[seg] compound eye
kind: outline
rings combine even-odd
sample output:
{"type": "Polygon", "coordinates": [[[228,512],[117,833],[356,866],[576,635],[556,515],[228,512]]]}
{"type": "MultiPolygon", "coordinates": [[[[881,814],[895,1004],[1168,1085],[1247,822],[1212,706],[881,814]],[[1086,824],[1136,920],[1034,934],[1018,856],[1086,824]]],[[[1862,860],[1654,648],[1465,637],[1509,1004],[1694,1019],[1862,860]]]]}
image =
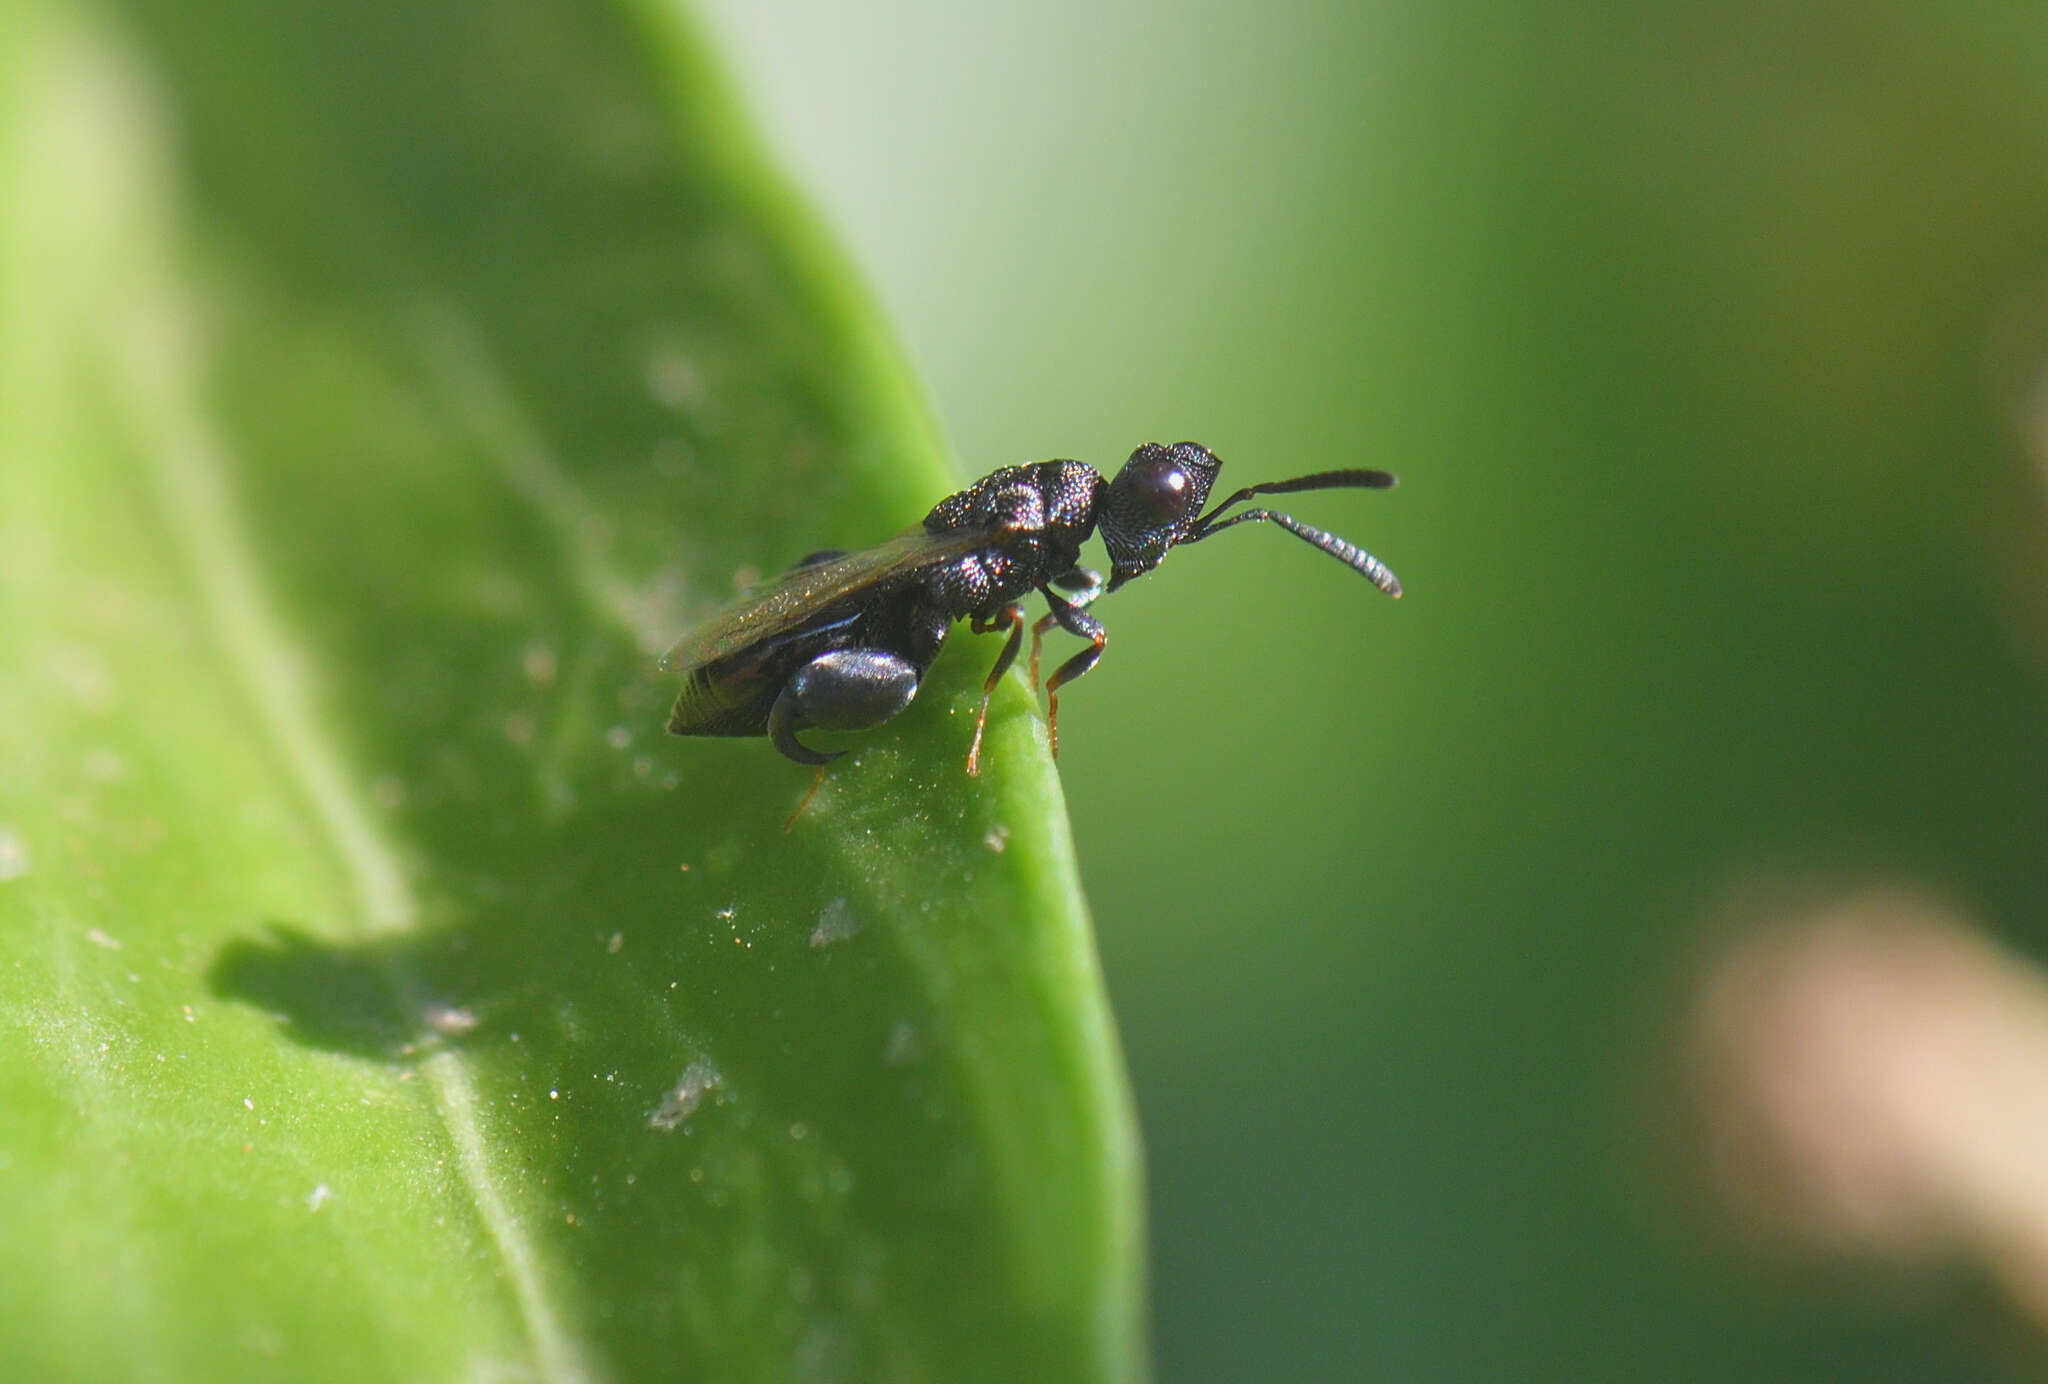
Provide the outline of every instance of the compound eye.
{"type": "Polygon", "coordinates": [[[1194,480],[1183,466],[1170,457],[1155,457],[1136,462],[1127,468],[1128,495],[1150,522],[1159,525],[1173,525],[1185,518],[1196,501],[1194,480]]]}

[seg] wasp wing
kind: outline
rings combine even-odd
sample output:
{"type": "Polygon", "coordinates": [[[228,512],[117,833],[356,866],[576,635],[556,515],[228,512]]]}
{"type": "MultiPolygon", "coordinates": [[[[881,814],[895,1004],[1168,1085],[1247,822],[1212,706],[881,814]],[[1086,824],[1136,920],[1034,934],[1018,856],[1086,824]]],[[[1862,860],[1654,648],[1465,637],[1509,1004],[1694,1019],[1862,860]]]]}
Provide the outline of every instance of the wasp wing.
{"type": "Polygon", "coordinates": [[[904,580],[930,565],[960,556],[986,543],[993,530],[980,527],[931,533],[920,526],[874,547],[789,570],[765,587],[739,600],[673,645],[659,660],[663,672],[692,673],[811,628],[843,622],[851,612],[843,609],[904,580]]]}
{"type": "Polygon", "coordinates": [[[667,725],[670,732],[677,735],[750,736],[765,734],[773,704],[793,671],[834,643],[835,635],[861,618],[857,609],[839,618],[810,624],[780,635],[752,643],[715,663],[696,666],[685,673],[667,725]]]}

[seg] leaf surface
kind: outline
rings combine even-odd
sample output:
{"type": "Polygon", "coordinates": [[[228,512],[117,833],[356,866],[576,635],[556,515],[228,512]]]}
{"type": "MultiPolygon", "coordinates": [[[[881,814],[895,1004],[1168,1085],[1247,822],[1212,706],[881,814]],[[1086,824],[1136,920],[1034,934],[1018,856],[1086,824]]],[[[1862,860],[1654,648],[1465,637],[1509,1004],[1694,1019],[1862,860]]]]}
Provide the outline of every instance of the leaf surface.
{"type": "Polygon", "coordinates": [[[109,11],[31,0],[0,16],[0,845],[0,1279],[0,1347],[36,1377],[1118,1379],[1142,1374],[1136,1140],[1055,779],[1019,680],[999,689],[984,779],[961,772],[972,706],[994,643],[957,636],[911,711],[854,746],[789,835],[779,829],[809,781],[761,742],[672,740],[656,653],[732,593],[735,575],[896,532],[952,485],[931,425],[865,300],[739,124],[720,80],[670,10],[555,3],[302,7],[133,0],[109,11]]]}

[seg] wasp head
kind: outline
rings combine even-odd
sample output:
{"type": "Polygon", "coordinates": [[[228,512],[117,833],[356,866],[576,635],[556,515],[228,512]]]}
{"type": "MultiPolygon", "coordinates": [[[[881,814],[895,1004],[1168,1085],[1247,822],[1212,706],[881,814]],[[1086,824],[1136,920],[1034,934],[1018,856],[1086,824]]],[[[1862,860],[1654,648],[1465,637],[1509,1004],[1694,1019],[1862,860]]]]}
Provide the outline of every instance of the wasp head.
{"type": "Polygon", "coordinates": [[[1223,463],[1199,443],[1184,442],[1169,446],[1150,442],[1135,450],[1106,489],[1098,508],[1097,523],[1113,564],[1109,590],[1154,569],[1174,545],[1188,538],[1223,463]]]}

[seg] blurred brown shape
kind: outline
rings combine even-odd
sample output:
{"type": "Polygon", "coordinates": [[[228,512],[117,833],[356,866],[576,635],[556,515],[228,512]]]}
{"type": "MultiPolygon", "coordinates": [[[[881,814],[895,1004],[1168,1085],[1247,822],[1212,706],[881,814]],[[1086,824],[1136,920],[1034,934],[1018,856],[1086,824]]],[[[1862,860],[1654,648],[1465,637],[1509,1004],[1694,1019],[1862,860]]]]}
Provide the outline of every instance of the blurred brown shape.
{"type": "Polygon", "coordinates": [[[1999,489],[1993,512],[1972,517],[1972,523],[1996,569],[2020,644],[2040,664],[2048,664],[2048,275],[2038,275],[2008,296],[1992,315],[1986,339],[1985,361],[1991,392],[2023,460],[2024,482],[2014,490],[1999,489]]]}
{"type": "Polygon", "coordinates": [[[1697,1098],[1698,1150],[1717,1200],[1743,1234],[1762,1246],[1916,1266],[1962,1259],[1983,1268],[2034,1324],[2048,1327],[2048,978],[1928,895],[1904,888],[1876,888],[1835,898],[1818,907],[1780,909],[1713,958],[1700,975],[1686,1033],[1685,1066],[1697,1098]]]}

